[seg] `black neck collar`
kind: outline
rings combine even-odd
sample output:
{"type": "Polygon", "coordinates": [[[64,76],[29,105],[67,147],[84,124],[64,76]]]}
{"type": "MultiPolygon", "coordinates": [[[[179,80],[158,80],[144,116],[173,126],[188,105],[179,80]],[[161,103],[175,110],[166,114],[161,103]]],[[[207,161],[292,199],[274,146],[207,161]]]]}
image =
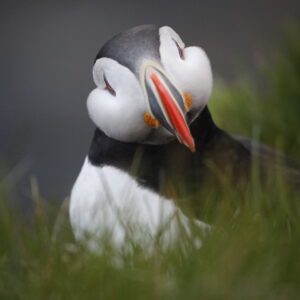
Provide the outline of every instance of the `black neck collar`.
{"type": "MultiPolygon", "coordinates": [[[[134,156],[138,148],[142,147],[146,149],[150,152],[155,153],[162,151],[162,149],[167,149],[179,144],[177,140],[176,140],[164,145],[153,145],[124,142],[119,141],[109,137],[102,131],[98,128],[96,128],[89,151],[88,156],[89,159],[92,164],[97,166],[105,164],[117,165],[125,159],[127,161],[131,163],[134,156]]],[[[210,142],[213,138],[221,132],[216,126],[213,121],[210,112],[206,106],[204,109],[194,122],[189,126],[197,148],[195,149],[200,149],[195,153],[205,151],[201,149],[206,149],[205,145],[210,142]],[[197,145],[201,146],[198,148],[197,145]]],[[[186,151],[190,151],[187,148],[186,151]]]]}

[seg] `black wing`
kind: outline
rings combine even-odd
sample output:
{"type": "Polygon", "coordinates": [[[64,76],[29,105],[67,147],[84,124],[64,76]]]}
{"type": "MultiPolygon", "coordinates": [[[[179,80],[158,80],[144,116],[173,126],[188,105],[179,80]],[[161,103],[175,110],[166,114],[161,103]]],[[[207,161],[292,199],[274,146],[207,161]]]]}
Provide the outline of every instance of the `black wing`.
{"type": "Polygon", "coordinates": [[[259,142],[248,137],[240,136],[231,136],[240,143],[250,152],[253,159],[257,159],[260,164],[263,168],[271,168],[269,167],[275,168],[284,174],[288,180],[294,183],[300,187],[300,163],[294,159],[275,149],[259,142]]]}

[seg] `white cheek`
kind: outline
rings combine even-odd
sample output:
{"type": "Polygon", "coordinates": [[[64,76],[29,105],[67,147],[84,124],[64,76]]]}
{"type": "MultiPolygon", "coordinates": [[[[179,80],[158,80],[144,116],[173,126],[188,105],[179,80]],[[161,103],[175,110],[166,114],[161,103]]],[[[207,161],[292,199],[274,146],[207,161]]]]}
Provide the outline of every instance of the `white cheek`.
{"type": "Polygon", "coordinates": [[[110,128],[114,122],[113,123],[114,116],[118,110],[118,106],[112,98],[113,96],[109,94],[106,90],[95,88],[89,95],[87,101],[87,106],[88,112],[90,117],[97,127],[104,131],[110,131],[110,128]]]}
{"type": "Polygon", "coordinates": [[[99,128],[108,136],[115,139],[126,142],[137,142],[144,139],[148,135],[150,128],[144,122],[143,115],[146,110],[143,99],[139,97],[142,96],[137,92],[134,93],[129,91],[123,93],[120,88],[117,93],[120,97],[110,95],[107,91],[96,88],[89,94],[87,101],[87,106],[90,117],[97,127],[99,128]]]}
{"type": "MultiPolygon", "coordinates": [[[[168,73],[171,78],[183,92],[188,92],[193,100],[192,108],[197,109],[201,109],[207,104],[212,88],[212,74],[209,60],[205,53],[201,48],[197,47],[189,47],[184,50],[184,60],[172,57],[172,55],[166,53],[165,49],[161,49],[161,57],[162,63],[165,69],[168,73]]],[[[177,55],[179,57],[178,52],[177,55]]]]}
{"type": "Polygon", "coordinates": [[[184,50],[184,56],[185,58],[182,62],[182,72],[178,71],[177,74],[178,78],[180,78],[181,86],[182,90],[190,93],[191,96],[195,101],[194,105],[200,107],[206,105],[211,94],[213,81],[211,68],[209,60],[205,52],[201,48],[197,47],[189,47],[184,50]]]}
{"type": "Polygon", "coordinates": [[[209,60],[205,52],[199,47],[189,47],[184,49],[184,44],[176,32],[172,28],[165,26],[160,28],[159,32],[160,36],[160,55],[162,64],[169,76],[182,92],[186,92],[189,93],[192,99],[192,108],[195,113],[200,112],[207,103],[212,89],[212,74],[209,60]],[[181,59],[176,45],[174,41],[176,41],[183,50],[184,59],[181,59]]]}
{"type": "Polygon", "coordinates": [[[98,60],[95,64],[93,70],[93,74],[94,80],[98,88],[93,90],[88,97],[87,102],[87,106],[90,117],[97,127],[101,130],[108,136],[115,139],[126,142],[136,142],[144,140],[149,133],[151,128],[145,124],[143,117],[147,109],[142,90],[138,81],[134,74],[128,68],[109,58],[104,57],[98,60]],[[110,94],[104,85],[103,74],[104,74],[111,87],[115,90],[115,95],[110,94]]]}

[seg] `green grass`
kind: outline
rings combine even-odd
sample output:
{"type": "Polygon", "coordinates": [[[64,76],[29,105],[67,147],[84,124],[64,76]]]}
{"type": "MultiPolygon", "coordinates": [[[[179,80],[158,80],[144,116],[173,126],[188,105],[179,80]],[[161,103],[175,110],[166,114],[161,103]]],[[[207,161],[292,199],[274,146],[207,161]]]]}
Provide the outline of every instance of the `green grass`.
{"type": "Polygon", "coordinates": [[[300,41],[299,37],[300,31],[298,25],[291,25],[286,30],[283,40],[283,46],[278,49],[272,49],[272,56],[265,61],[262,61],[258,64],[257,71],[259,75],[259,79],[255,81],[250,77],[244,74],[238,78],[237,82],[227,85],[220,81],[216,84],[213,95],[209,105],[215,120],[221,127],[232,133],[242,135],[249,136],[258,135],[262,141],[272,146],[276,147],[293,156],[300,159],[300,138],[299,129],[300,121],[299,117],[300,107],[300,41]]]}
{"type": "MultiPolygon", "coordinates": [[[[100,255],[91,254],[75,242],[67,228],[57,239],[53,239],[53,226],[57,212],[48,209],[47,215],[42,209],[40,196],[34,184],[33,188],[34,216],[31,222],[26,221],[12,204],[12,198],[4,186],[0,186],[0,299],[298,299],[300,292],[300,206],[299,195],[289,187],[279,172],[262,187],[254,167],[252,180],[242,194],[226,185],[222,195],[209,188],[200,195],[207,195],[206,204],[201,215],[215,225],[213,230],[203,238],[203,245],[200,250],[190,245],[186,255],[177,247],[164,252],[158,245],[154,252],[150,254],[137,246],[131,254],[119,254],[124,263],[118,266],[114,263],[115,251],[109,248],[100,255]],[[221,204],[209,208],[209,199],[222,198],[221,204]]],[[[293,27],[285,37],[283,46],[261,71],[261,81],[259,85],[249,78],[230,85],[219,83],[216,88],[210,106],[213,115],[219,125],[236,134],[255,135],[268,144],[277,146],[285,152],[299,159],[300,137],[298,130],[300,126],[300,55],[299,30],[293,27]]],[[[185,243],[187,238],[183,236],[180,243],[185,243]]]]}
{"type": "MultiPolygon", "coordinates": [[[[17,213],[7,205],[1,207],[0,230],[1,241],[0,248],[0,299],[89,299],[93,298],[132,299],[260,299],[264,298],[273,299],[298,299],[300,285],[300,261],[299,257],[300,235],[300,205],[298,199],[283,183],[279,176],[278,181],[267,187],[260,187],[257,181],[245,191],[245,203],[238,211],[231,205],[233,197],[237,197],[234,191],[223,196],[223,203],[211,220],[216,226],[203,240],[203,246],[200,250],[190,246],[187,256],[176,248],[163,253],[159,247],[150,255],[145,255],[144,249],[136,248],[132,254],[122,254],[123,266],[116,267],[113,259],[116,253],[109,249],[98,256],[89,253],[72,241],[72,237],[66,232],[61,240],[55,242],[52,238],[52,222],[38,213],[30,226],[24,224],[17,213]]],[[[181,242],[185,242],[183,236],[181,242]]]]}

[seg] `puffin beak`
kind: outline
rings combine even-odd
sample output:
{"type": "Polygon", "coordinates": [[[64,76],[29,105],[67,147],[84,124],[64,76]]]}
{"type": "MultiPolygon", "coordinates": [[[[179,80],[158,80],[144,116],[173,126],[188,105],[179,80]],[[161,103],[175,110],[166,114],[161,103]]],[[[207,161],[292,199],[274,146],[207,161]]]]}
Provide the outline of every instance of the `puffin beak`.
{"type": "Polygon", "coordinates": [[[146,123],[151,126],[160,124],[177,137],[178,141],[186,146],[193,152],[195,151],[195,144],[186,119],[186,112],[188,108],[186,104],[184,96],[167,77],[162,71],[152,66],[148,66],[145,72],[145,84],[150,112],[150,114],[145,114],[144,117],[146,123]],[[154,119],[157,122],[153,122],[154,119]]]}

